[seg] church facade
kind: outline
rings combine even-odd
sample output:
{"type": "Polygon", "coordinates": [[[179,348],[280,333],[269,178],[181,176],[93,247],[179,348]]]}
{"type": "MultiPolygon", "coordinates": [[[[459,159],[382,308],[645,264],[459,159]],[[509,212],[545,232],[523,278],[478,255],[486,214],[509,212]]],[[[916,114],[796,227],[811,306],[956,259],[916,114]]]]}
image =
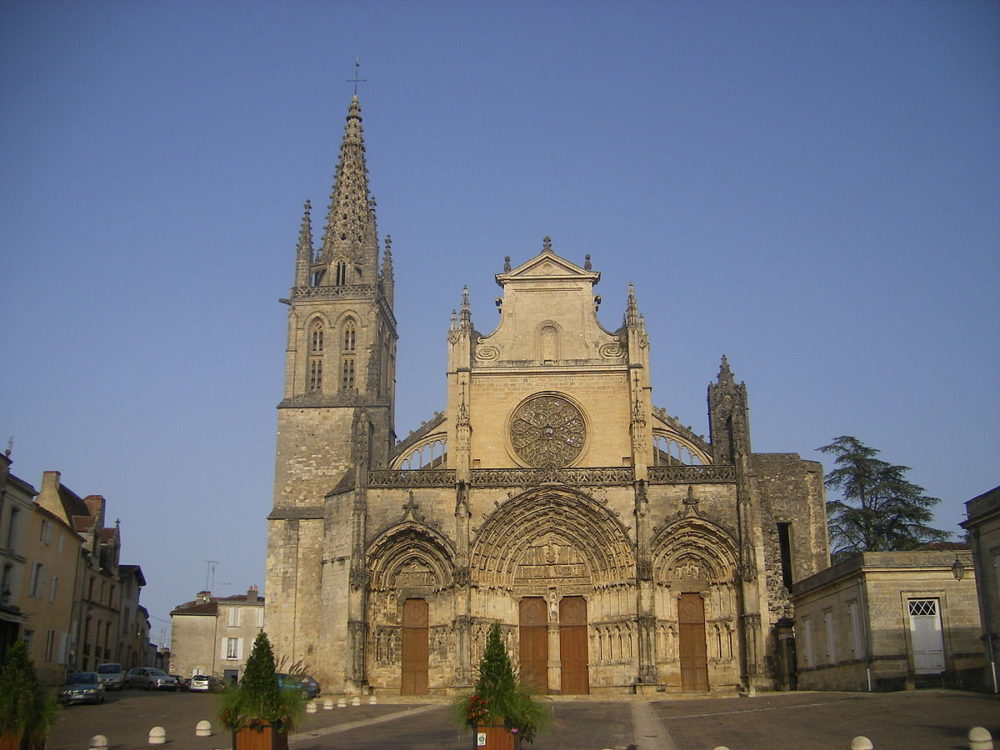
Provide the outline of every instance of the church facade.
{"type": "Polygon", "coordinates": [[[358,97],[349,107],[330,203],[320,241],[314,244],[309,205],[303,215],[289,299],[284,397],[279,405],[274,502],[269,518],[265,624],[278,656],[305,663],[327,692],[452,693],[473,685],[487,630],[497,620],[521,677],[542,692],[569,694],[773,689],[788,683],[792,583],[829,565],[821,466],[792,454],[752,453],[746,387],[735,380],[725,357],[708,391],[708,440],[653,404],[648,339],[633,288],[626,290],[621,327],[608,331],[597,319],[599,271],[556,254],[548,237],[535,257],[506,262],[495,278],[502,290],[499,325],[486,335],[473,325],[467,292],[447,328],[446,406],[401,442],[394,433],[396,323],[390,238],[379,241],[368,183],[358,97]]]}

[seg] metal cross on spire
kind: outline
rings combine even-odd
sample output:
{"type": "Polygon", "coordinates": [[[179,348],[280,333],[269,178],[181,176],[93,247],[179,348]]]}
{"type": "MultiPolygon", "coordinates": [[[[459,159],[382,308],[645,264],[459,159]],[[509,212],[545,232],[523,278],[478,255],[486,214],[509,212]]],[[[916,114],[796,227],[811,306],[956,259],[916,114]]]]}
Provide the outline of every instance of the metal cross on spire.
{"type": "Polygon", "coordinates": [[[358,57],[356,57],[354,62],[355,70],[355,75],[353,79],[347,79],[346,82],[354,83],[354,95],[356,96],[358,92],[358,83],[363,82],[367,82],[366,79],[359,79],[360,65],[360,61],[358,57]]]}

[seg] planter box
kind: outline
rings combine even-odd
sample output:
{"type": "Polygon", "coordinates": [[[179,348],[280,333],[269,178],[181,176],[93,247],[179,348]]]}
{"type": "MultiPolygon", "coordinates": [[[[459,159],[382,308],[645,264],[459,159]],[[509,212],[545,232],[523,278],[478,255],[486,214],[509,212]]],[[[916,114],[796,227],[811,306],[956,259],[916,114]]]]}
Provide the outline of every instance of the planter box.
{"type": "Polygon", "coordinates": [[[473,749],[478,750],[520,750],[520,736],[512,733],[503,726],[476,726],[473,731],[473,749]]]}
{"type": "Polygon", "coordinates": [[[21,740],[13,733],[0,734],[0,750],[45,750],[45,743],[31,742],[27,740],[21,740]]]}
{"type": "Polygon", "coordinates": [[[233,750],[288,750],[288,742],[287,733],[271,725],[262,725],[246,728],[233,732],[233,750]]]}

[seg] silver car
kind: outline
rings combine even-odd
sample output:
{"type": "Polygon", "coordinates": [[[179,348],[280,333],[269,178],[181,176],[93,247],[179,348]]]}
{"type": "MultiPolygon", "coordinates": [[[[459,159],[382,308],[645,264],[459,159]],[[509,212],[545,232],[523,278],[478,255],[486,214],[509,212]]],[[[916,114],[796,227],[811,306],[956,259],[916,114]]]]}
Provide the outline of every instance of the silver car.
{"type": "Polygon", "coordinates": [[[175,677],[155,668],[134,668],[126,675],[125,682],[126,686],[131,689],[144,689],[149,690],[160,689],[178,691],[179,685],[175,677]]]}

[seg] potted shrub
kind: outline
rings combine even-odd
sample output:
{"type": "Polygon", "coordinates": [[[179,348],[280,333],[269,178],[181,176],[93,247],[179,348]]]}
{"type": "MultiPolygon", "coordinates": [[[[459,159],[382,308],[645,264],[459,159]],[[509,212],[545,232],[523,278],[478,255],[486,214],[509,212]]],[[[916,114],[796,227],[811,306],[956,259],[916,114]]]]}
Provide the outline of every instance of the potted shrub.
{"type": "Polygon", "coordinates": [[[0,676],[0,750],[44,750],[46,739],[49,731],[56,721],[56,701],[54,695],[39,684],[33,665],[28,655],[26,641],[18,639],[9,649],[7,661],[0,676]]]}
{"type": "Polygon", "coordinates": [[[287,750],[287,735],[294,729],[304,710],[305,701],[302,692],[298,690],[280,688],[277,681],[273,651],[265,633],[261,632],[255,640],[241,680],[238,684],[226,686],[219,715],[221,723],[233,732],[233,750],[287,750]]]}
{"type": "Polygon", "coordinates": [[[472,728],[474,734],[485,734],[487,750],[519,750],[522,741],[532,743],[537,735],[549,722],[549,714],[547,707],[535,698],[517,679],[502,641],[499,623],[494,623],[490,629],[479,669],[474,695],[461,697],[456,704],[456,714],[460,722],[472,728]]]}

